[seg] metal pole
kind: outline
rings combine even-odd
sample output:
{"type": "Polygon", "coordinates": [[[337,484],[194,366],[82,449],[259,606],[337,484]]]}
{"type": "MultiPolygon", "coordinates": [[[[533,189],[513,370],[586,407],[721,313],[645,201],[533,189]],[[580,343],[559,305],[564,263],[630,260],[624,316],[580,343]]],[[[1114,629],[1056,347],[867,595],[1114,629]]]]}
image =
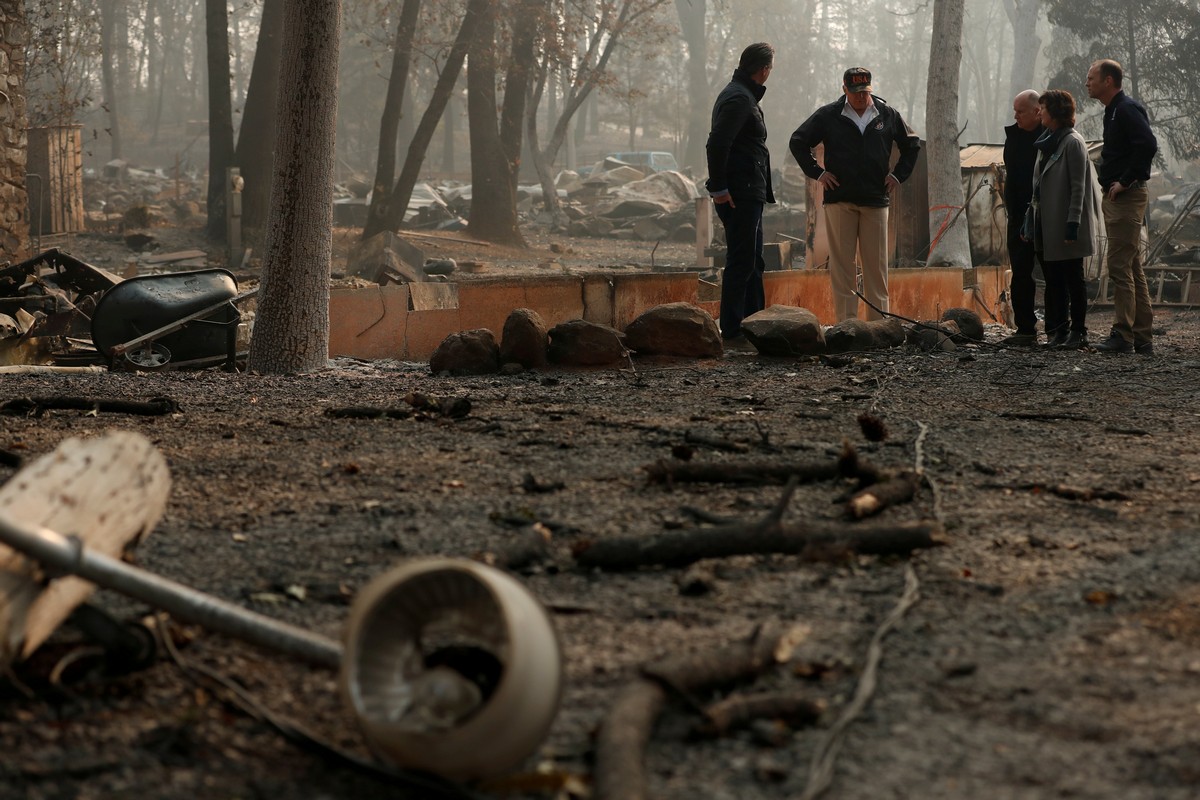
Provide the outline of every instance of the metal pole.
{"type": "Polygon", "coordinates": [[[343,649],[339,642],[261,615],[99,553],[88,550],[80,539],[37,526],[26,526],[0,516],[0,541],[55,571],[77,576],[166,611],[181,620],[199,625],[262,647],[301,658],[311,663],[337,670],[341,664],[343,649]]]}

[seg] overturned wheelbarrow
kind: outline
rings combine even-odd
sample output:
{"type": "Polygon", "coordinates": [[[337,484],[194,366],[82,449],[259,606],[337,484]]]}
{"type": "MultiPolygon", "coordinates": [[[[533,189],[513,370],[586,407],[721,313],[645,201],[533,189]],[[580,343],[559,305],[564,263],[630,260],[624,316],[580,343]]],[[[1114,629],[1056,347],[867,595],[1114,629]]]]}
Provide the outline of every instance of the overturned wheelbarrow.
{"type": "Polygon", "coordinates": [[[234,369],[237,357],[237,331],[241,318],[238,303],[256,294],[257,289],[239,295],[236,280],[230,271],[217,268],[187,272],[139,276],[120,282],[101,297],[92,315],[92,337],[94,346],[108,360],[110,368],[128,367],[147,370],[210,366],[224,362],[228,370],[234,369]]]}
{"type": "Polygon", "coordinates": [[[518,765],[541,744],[558,709],[562,681],[561,648],[547,612],[515,578],[479,563],[457,559],[411,560],[378,577],[355,598],[343,643],[263,616],[125,563],[118,557],[122,549],[148,533],[164,510],[170,481],[164,457],[140,433],[114,432],[97,439],[64,441],[56,451],[36,460],[0,489],[0,665],[30,655],[96,586],[112,589],[184,620],[320,666],[341,670],[342,691],[372,750],[385,762],[458,780],[494,777],[518,765]],[[48,527],[52,524],[77,533],[68,537],[48,527]]]}

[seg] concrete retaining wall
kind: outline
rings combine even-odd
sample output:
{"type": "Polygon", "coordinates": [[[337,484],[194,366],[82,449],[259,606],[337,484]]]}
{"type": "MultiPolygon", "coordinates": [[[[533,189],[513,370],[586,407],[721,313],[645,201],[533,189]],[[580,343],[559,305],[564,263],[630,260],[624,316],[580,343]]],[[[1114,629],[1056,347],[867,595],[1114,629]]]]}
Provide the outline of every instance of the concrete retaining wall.
{"type": "MultiPolygon", "coordinates": [[[[443,339],[453,332],[486,327],[499,337],[508,314],[515,308],[532,308],[551,325],[579,318],[623,329],[641,313],[660,304],[682,301],[698,305],[716,317],[720,302],[699,299],[700,284],[696,273],[646,273],[581,277],[499,278],[457,284],[458,307],[416,311],[406,285],[332,290],[330,301],[330,357],[345,356],[369,359],[427,360],[443,339]]],[[[990,322],[1004,283],[1003,267],[984,267],[965,270],[940,268],[896,269],[890,271],[891,312],[914,319],[936,319],[950,307],[972,307],[990,322]]],[[[798,270],[765,273],[767,304],[807,307],[825,324],[834,324],[828,272],[821,270],[798,270]]]]}

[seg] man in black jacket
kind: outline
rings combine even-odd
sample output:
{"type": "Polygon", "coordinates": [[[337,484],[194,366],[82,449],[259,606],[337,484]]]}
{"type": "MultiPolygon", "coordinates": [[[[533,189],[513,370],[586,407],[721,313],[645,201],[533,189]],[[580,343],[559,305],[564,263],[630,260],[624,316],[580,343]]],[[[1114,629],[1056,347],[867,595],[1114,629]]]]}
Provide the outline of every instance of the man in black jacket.
{"type": "MultiPolygon", "coordinates": [[[[891,192],[913,173],[921,142],[896,111],[872,93],[872,74],[863,67],[851,67],[844,74],[842,99],[818,109],[791,135],[790,150],[807,176],[824,186],[823,210],[829,249],[829,260],[835,316],[841,320],[857,317],[855,254],[861,255],[864,296],[878,310],[888,312],[887,251],[888,208],[891,192]],[[818,164],[812,150],[819,144],[824,144],[823,167],[818,164]],[[889,169],[894,143],[901,152],[896,166],[889,169]]],[[[875,319],[881,316],[874,308],[867,308],[867,319],[875,319]]]]}
{"type": "Polygon", "coordinates": [[[765,91],[764,84],[773,66],[774,48],[768,43],[755,43],[744,49],[731,81],[720,93],[713,107],[711,128],[706,147],[708,174],[706,185],[725,230],[727,252],[722,280],[720,312],[720,326],[724,340],[739,339],[742,319],[765,308],[762,218],[764,203],[775,203],[771,185],[769,154],[766,145],[767,130],[759,102],[765,91]]]}
{"type": "Polygon", "coordinates": [[[1132,351],[1152,356],[1152,308],[1141,257],[1140,237],[1148,202],[1147,182],[1157,145],[1145,107],[1122,91],[1123,69],[1119,63],[1109,58],[1092,63],[1086,78],[1087,93],[1105,106],[1103,121],[1103,143],[1098,178],[1103,194],[1102,208],[1108,239],[1107,270],[1114,287],[1114,324],[1108,339],[1095,345],[1096,350],[1106,353],[1124,353],[1132,351]]]}
{"type": "MultiPolygon", "coordinates": [[[[1006,127],[1003,154],[1005,170],[1004,197],[1007,214],[1007,242],[1011,272],[1010,296],[1017,332],[1001,341],[1007,346],[1034,346],[1037,342],[1035,303],[1036,286],[1034,277],[1035,259],[1034,242],[1022,240],[1020,232],[1026,211],[1032,199],[1032,179],[1037,152],[1034,144],[1045,131],[1040,119],[1037,91],[1030,89],[1018,94],[1013,100],[1014,124],[1006,127]]],[[[1068,331],[1064,327],[1060,338],[1065,340],[1068,331]]],[[[1048,338],[1053,332],[1047,331],[1048,338]]]]}

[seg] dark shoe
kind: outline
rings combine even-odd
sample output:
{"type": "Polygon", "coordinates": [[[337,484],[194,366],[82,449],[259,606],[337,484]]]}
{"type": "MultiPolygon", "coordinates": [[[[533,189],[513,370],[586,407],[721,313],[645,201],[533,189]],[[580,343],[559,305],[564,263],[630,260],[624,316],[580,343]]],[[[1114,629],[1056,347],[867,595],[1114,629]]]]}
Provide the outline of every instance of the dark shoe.
{"type": "Polygon", "coordinates": [[[1093,346],[1099,352],[1110,354],[1123,353],[1127,353],[1133,351],[1133,345],[1116,331],[1114,330],[1107,339],[1093,346]]]}
{"type": "Polygon", "coordinates": [[[1154,354],[1153,344],[1152,340],[1134,344],[1134,350],[1137,354],[1150,356],[1154,354]]]}
{"type": "Polygon", "coordinates": [[[1071,333],[1066,329],[1060,329],[1050,335],[1045,346],[1048,349],[1056,349],[1062,346],[1066,341],[1071,333]]]}
{"type": "Polygon", "coordinates": [[[1055,348],[1061,350],[1077,350],[1086,347],[1088,343],[1086,333],[1071,331],[1067,336],[1061,345],[1055,348]]]}
{"type": "Polygon", "coordinates": [[[1027,334],[1017,333],[1000,340],[999,344],[1004,347],[1032,347],[1037,345],[1037,338],[1036,334],[1027,334]]]}

